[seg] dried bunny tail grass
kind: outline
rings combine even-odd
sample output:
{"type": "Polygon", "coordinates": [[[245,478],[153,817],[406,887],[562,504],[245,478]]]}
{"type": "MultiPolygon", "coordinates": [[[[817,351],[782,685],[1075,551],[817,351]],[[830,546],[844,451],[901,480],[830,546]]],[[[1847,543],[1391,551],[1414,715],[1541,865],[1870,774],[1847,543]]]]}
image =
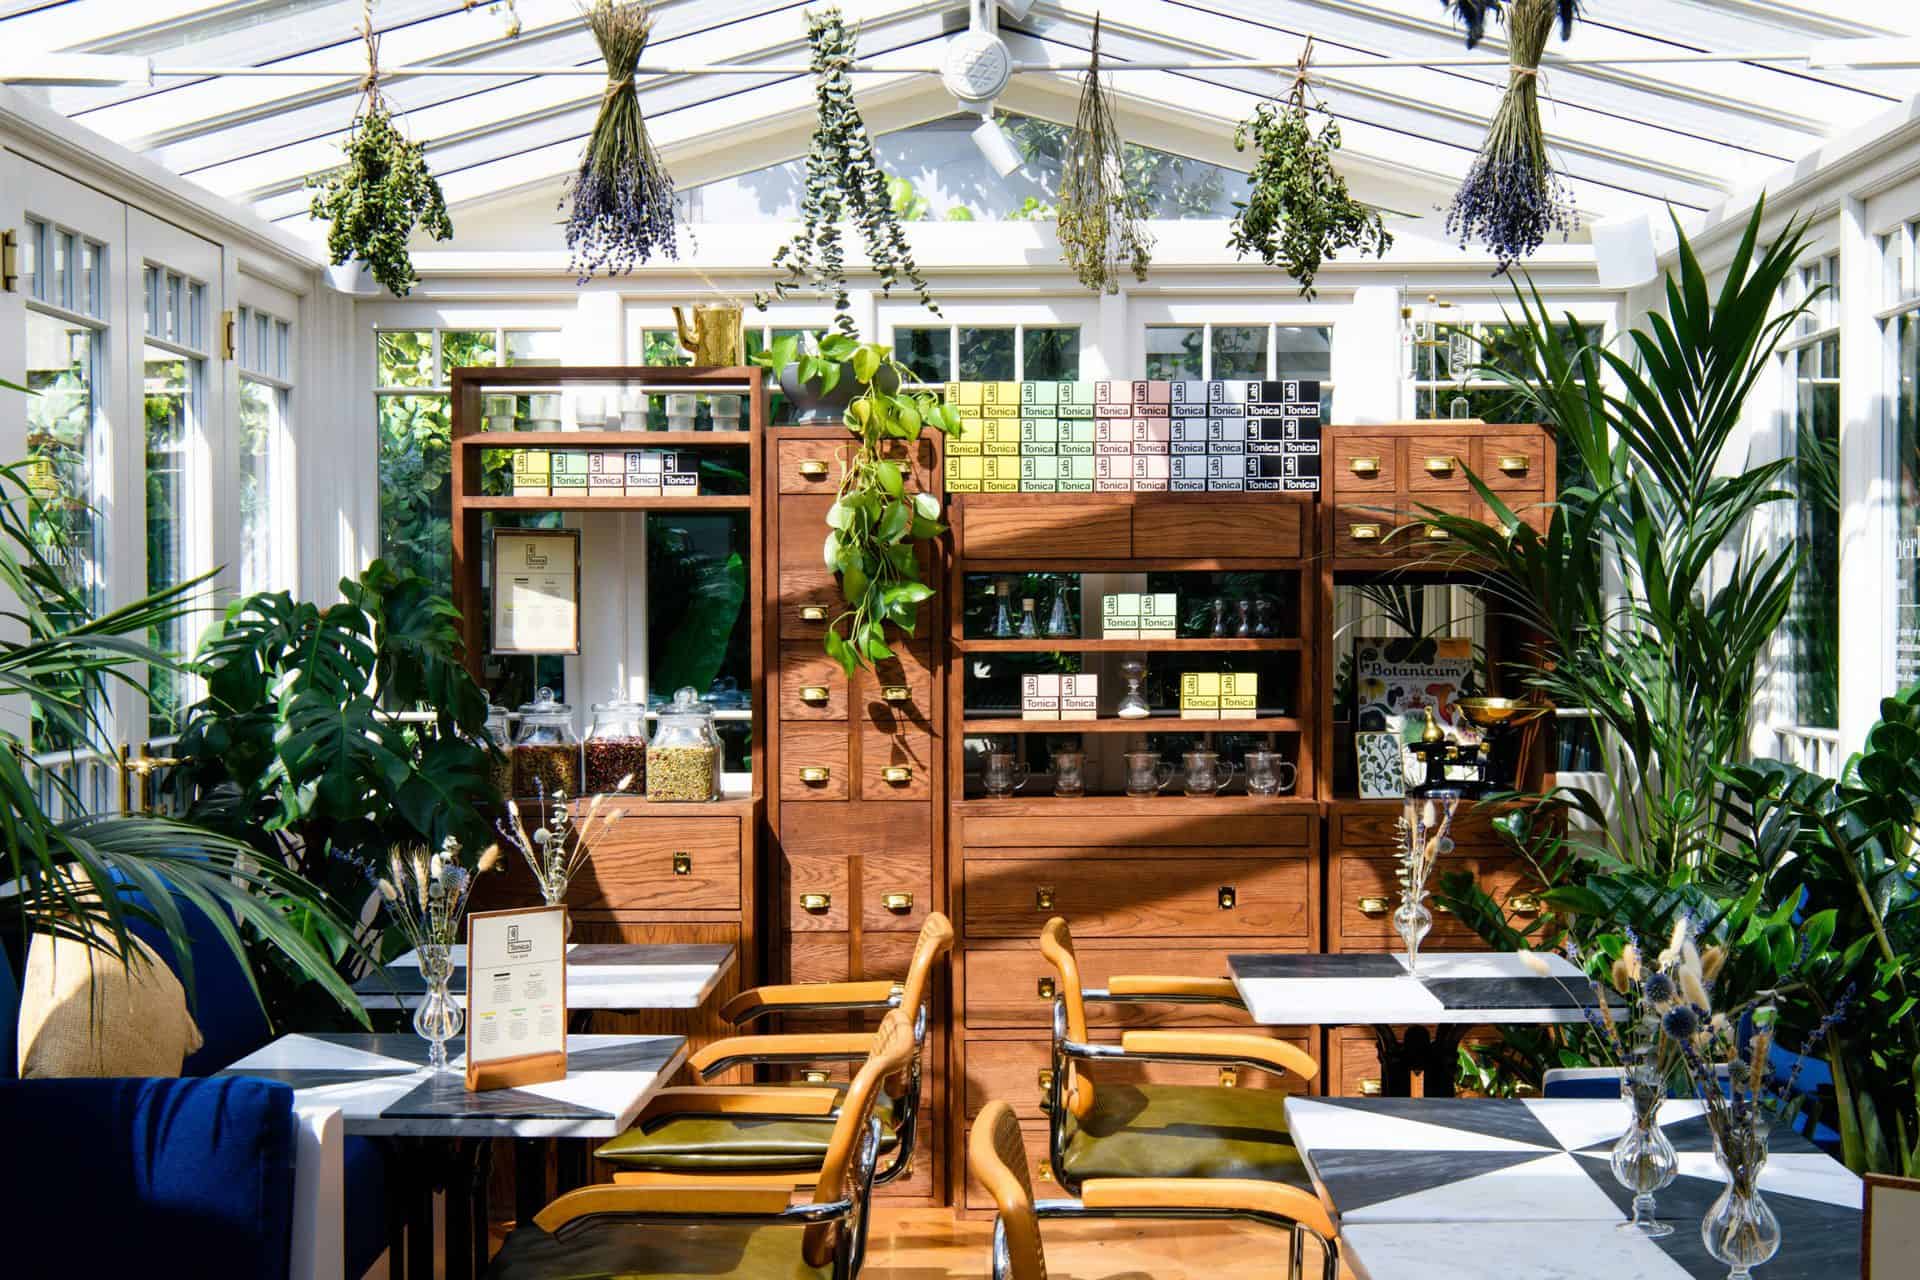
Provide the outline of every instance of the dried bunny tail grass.
{"type": "Polygon", "coordinates": [[[1700,1010],[1710,1009],[1710,999],[1697,970],[1689,967],[1683,967],[1679,972],[1679,985],[1686,998],[1700,1010]]]}
{"type": "Polygon", "coordinates": [[[1536,952],[1529,950],[1524,950],[1517,953],[1522,963],[1531,971],[1541,977],[1550,977],[1552,973],[1551,966],[1545,957],[1536,952]]]}
{"type": "Polygon", "coordinates": [[[1640,981],[1643,974],[1641,953],[1637,944],[1629,944],[1623,951],[1620,963],[1624,965],[1629,983],[1636,983],[1640,981]]]}
{"type": "Polygon", "coordinates": [[[498,843],[492,843],[482,853],[476,865],[477,873],[484,874],[498,868],[502,861],[503,855],[498,843]]]}
{"type": "Polygon", "coordinates": [[[1727,949],[1715,943],[1704,950],[1700,956],[1700,967],[1703,978],[1710,983],[1715,979],[1724,966],[1727,958],[1727,949]]]}
{"type": "Polygon", "coordinates": [[[398,891],[392,881],[383,877],[377,881],[377,886],[382,898],[388,902],[396,902],[399,896],[398,891]]]}
{"type": "Polygon", "coordinates": [[[1627,960],[1624,956],[1615,961],[1611,968],[1611,979],[1615,989],[1625,992],[1634,984],[1636,978],[1634,968],[1628,964],[1627,960]]]}
{"type": "Polygon", "coordinates": [[[1676,918],[1669,943],[1663,955],[1679,955],[1689,941],[1688,935],[1690,922],[1687,914],[1683,913],[1676,918]]]}

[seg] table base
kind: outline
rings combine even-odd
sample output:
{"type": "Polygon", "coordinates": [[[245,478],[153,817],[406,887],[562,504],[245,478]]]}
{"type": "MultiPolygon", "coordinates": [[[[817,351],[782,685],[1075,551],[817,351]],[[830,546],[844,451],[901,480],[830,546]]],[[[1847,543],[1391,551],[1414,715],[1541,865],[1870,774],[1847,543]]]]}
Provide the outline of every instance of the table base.
{"type": "Polygon", "coordinates": [[[1459,1043],[1466,1028],[1455,1025],[1441,1025],[1430,1029],[1425,1026],[1408,1026],[1401,1033],[1392,1025],[1377,1025],[1372,1028],[1377,1040],[1382,1073],[1382,1095],[1389,1097],[1412,1097],[1412,1077],[1416,1071],[1423,1076],[1423,1095],[1428,1098],[1449,1098],[1454,1096],[1459,1043]]]}
{"type": "Polygon", "coordinates": [[[447,1280],[471,1280],[484,1270],[489,1256],[487,1193],[490,1178],[492,1145],[490,1139],[446,1139],[396,1137],[381,1140],[387,1151],[388,1189],[388,1256],[390,1280],[434,1280],[437,1268],[447,1280]],[[433,1205],[435,1191],[443,1195],[445,1213],[443,1246],[437,1252],[433,1205]],[[444,1262],[443,1270],[436,1267],[436,1252],[444,1262]]]}

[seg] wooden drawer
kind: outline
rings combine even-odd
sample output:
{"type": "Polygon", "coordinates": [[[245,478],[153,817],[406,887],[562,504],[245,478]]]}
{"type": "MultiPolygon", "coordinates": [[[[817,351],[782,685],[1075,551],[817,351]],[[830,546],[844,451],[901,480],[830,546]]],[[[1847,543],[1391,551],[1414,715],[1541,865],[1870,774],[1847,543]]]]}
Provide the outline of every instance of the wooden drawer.
{"type": "MultiPolygon", "coordinates": [[[[1296,851],[1318,853],[1316,818],[1311,807],[1291,808],[1276,814],[1243,814],[1203,816],[1186,806],[1169,806],[1162,800],[1124,801],[1124,812],[1094,812],[1073,816],[969,816],[964,821],[964,841],[971,857],[1030,856],[1023,849],[1086,847],[1101,851],[1123,848],[1133,851],[1129,856],[1190,857],[1191,849],[1173,847],[1258,846],[1264,856],[1286,856],[1296,851]]],[[[1102,802],[1090,799],[1074,803],[1095,806],[1102,802]]]]}
{"type": "Polygon", "coordinates": [[[931,735],[924,729],[907,725],[894,732],[869,724],[862,731],[861,798],[872,801],[926,801],[931,797],[934,757],[931,735]]]}
{"type": "Polygon", "coordinates": [[[843,726],[794,724],[782,726],[779,787],[782,801],[846,800],[849,794],[849,760],[847,732],[843,726]],[[826,769],[824,777],[808,771],[826,769]]]}
{"type": "Polygon", "coordinates": [[[848,929],[849,889],[848,859],[840,855],[789,855],[783,858],[783,898],[788,930],[793,933],[843,933],[848,929]]]}
{"type": "Polygon", "coordinates": [[[1038,501],[988,505],[968,503],[961,522],[962,553],[968,558],[1043,561],[1067,559],[1111,559],[1132,556],[1132,506],[1077,498],[1073,502],[1038,501]]]}
{"type": "MultiPolygon", "coordinates": [[[[1029,1177],[1035,1199],[1058,1199],[1064,1194],[1052,1177],[1048,1156],[1048,1133],[1045,1123],[1022,1122],[1021,1126],[1022,1136],[1029,1163],[1029,1177]]],[[[991,1211],[997,1207],[991,1196],[969,1169],[966,1176],[965,1209],[977,1211],[991,1211]]]]}
{"type": "Polygon", "coordinates": [[[1362,495],[1391,495],[1398,490],[1398,440],[1392,437],[1350,436],[1344,433],[1334,433],[1332,441],[1333,470],[1325,482],[1335,496],[1362,495]]]}
{"type": "Polygon", "coordinates": [[[1306,554],[1303,531],[1308,504],[1272,500],[1221,502],[1181,494],[1168,501],[1138,500],[1133,517],[1134,554],[1148,557],[1214,559],[1256,555],[1261,557],[1288,558],[1306,554]]]}
{"type": "Polygon", "coordinates": [[[1444,492],[1466,494],[1472,491],[1467,470],[1473,460],[1474,438],[1466,435],[1418,435],[1407,438],[1406,477],[1405,492],[1416,496],[1423,493],[1444,492]]]}
{"type": "MultiPolygon", "coordinates": [[[[1331,871],[1328,905],[1337,934],[1330,937],[1330,945],[1342,950],[1396,950],[1402,945],[1390,919],[1399,902],[1398,862],[1395,858],[1363,857],[1347,854],[1338,857],[1331,871]]],[[[1439,905],[1433,904],[1433,925],[1422,947],[1437,950],[1479,949],[1485,945],[1476,933],[1439,905]]],[[[1445,872],[1465,870],[1484,875],[1478,859],[1454,856],[1439,860],[1432,884],[1445,872]]],[[[1501,882],[1487,886],[1497,899],[1508,893],[1518,880],[1518,869],[1502,859],[1501,882]]]]}
{"type": "Polygon", "coordinates": [[[846,440],[788,439],[776,441],[776,467],[778,491],[781,495],[798,494],[836,494],[842,479],[845,465],[852,447],[846,440]]]}
{"type": "Polygon", "coordinates": [[[1035,858],[967,862],[965,870],[966,930],[969,937],[1035,937],[1048,917],[1064,916],[1078,937],[1255,937],[1307,941],[1310,919],[1310,875],[1305,858],[1233,857],[1224,849],[1199,858],[1190,851],[1169,851],[1165,858],[1035,858]]]}
{"type": "Polygon", "coordinates": [[[903,486],[907,489],[937,491],[938,487],[933,481],[940,474],[935,441],[930,435],[924,435],[917,440],[885,439],[880,444],[881,456],[902,465],[903,486]]]}
{"type": "MultiPolygon", "coordinates": [[[[963,1114],[970,1120],[992,1099],[1006,1100],[1021,1120],[1044,1121],[1042,1072],[1051,1069],[1050,1040],[1001,1041],[970,1039],[967,1043],[963,1114]]],[[[1106,1083],[1133,1084],[1220,1085],[1223,1079],[1220,1066],[1171,1063],[1101,1063],[1086,1068],[1096,1087],[1106,1083]]],[[[1312,1082],[1291,1074],[1283,1076],[1247,1068],[1237,1068],[1231,1077],[1237,1087],[1272,1089],[1304,1094],[1312,1093],[1312,1082]]],[[[1248,1028],[1243,1029],[1249,1034],[1288,1041],[1318,1061],[1317,1035],[1304,1028],[1248,1028]]],[[[1096,1034],[1095,1043],[1117,1043],[1117,1035],[1096,1034]]]]}
{"type": "MultiPolygon", "coordinates": [[[[906,976],[917,938],[911,933],[876,934],[863,938],[860,962],[856,970],[851,961],[850,937],[843,933],[813,933],[801,938],[795,938],[788,949],[789,961],[787,981],[801,983],[881,980],[902,981],[906,976]]],[[[844,1023],[844,1015],[834,1015],[844,1023]]]]}
{"type": "MultiPolygon", "coordinates": [[[[968,1029],[1051,1029],[1052,996],[1056,973],[1034,942],[1004,947],[969,946],[966,956],[964,1004],[968,1029]]],[[[1230,976],[1227,948],[1146,948],[1131,942],[1092,942],[1076,942],[1083,985],[1103,990],[1115,974],[1213,978],[1230,976]]],[[[1086,1007],[1092,1027],[1147,1028],[1178,1026],[1247,1027],[1248,1014],[1228,1006],[1192,1004],[1092,1003],[1086,1007]]]]}
{"type": "Polygon", "coordinates": [[[1367,505],[1343,505],[1336,508],[1334,514],[1333,553],[1337,558],[1360,557],[1387,557],[1400,554],[1405,539],[1394,535],[1400,523],[1398,512],[1384,501],[1378,508],[1367,505]]]}
{"type": "Polygon", "coordinates": [[[838,581],[820,560],[816,543],[814,561],[809,565],[782,567],[776,587],[780,637],[787,640],[810,639],[817,644],[832,620],[845,608],[838,581]]]}
{"type": "Polygon", "coordinates": [[[817,642],[805,641],[780,645],[779,716],[784,722],[845,721],[848,713],[848,681],[839,664],[827,656],[817,642]]]}
{"type": "Polygon", "coordinates": [[[1484,505],[1477,500],[1454,492],[1415,494],[1401,519],[1407,529],[1395,539],[1399,555],[1417,559],[1444,557],[1455,553],[1464,554],[1464,549],[1447,531],[1430,526],[1427,521],[1428,509],[1460,517],[1485,516],[1484,505]]]}
{"type": "Polygon", "coordinates": [[[595,844],[593,856],[572,885],[567,902],[574,910],[655,911],[738,910],[741,900],[741,822],[733,817],[659,819],[628,817],[617,820],[595,844]]]}
{"type": "Polygon", "coordinates": [[[1544,437],[1538,432],[1484,435],[1475,440],[1474,471],[1495,492],[1543,493],[1549,480],[1544,437]]]}
{"type": "Polygon", "coordinates": [[[1377,1039],[1371,1030],[1360,1028],[1337,1028],[1328,1031],[1325,1067],[1326,1089],[1330,1095],[1344,1097],[1381,1097],[1383,1081],[1377,1039]]]}
{"type": "Polygon", "coordinates": [[[894,656],[876,662],[873,671],[862,670],[857,674],[856,696],[869,723],[889,731],[908,726],[930,730],[933,722],[933,682],[930,666],[930,642],[923,639],[904,643],[890,642],[894,656]]]}
{"type": "Polygon", "coordinates": [[[929,807],[851,801],[844,804],[785,809],[780,816],[779,845],[789,853],[831,854],[844,857],[853,849],[931,849],[931,815],[929,807]]]}
{"type": "MultiPolygon", "coordinates": [[[[1396,826],[1404,808],[1399,801],[1360,805],[1336,805],[1331,816],[1332,827],[1330,845],[1335,850],[1349,850],[1369,854],[1390,855],[1397,846],[1396,826]]],[[[1459,850],[1504,850],[1503,842],[1491,826],[1492,811],[1464,805],[1456,814],[1450,831],[1459,850]]]]}
{"type": "MultiPolygon", "coordinates": [[[[931,852],[924,848],[902,848],[897,850],[866,852],[861,855],[861,917],[863,928],[869,933],[899,931],[918,932],[933,904],[931,852]]],[[[874,944],[870,937],[865,944],[870,947],[874,944]]]]}

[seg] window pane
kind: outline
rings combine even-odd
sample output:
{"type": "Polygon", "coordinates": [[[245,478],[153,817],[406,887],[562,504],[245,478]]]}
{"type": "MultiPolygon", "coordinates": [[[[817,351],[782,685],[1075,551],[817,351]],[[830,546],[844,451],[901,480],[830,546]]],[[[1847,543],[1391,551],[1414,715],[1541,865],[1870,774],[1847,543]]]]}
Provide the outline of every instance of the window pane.
{"type": "Polygon", "coordinates": [[[1216,326],[1212,330],[1212,377],[1216,379],[1265,379],[1267,375],[1267,356],[1268,326],[1216,326]]]}
{"type": "MultiPolygon", "coordinates": [[[[655,705],[670,700],[678,686],[693,686],[720,710],[749,708],[751,686],[751,625],[748,528],[745,520],[716,515],[677,515],[647,520],[649,701],[655,705]]],[[[729,737],[723,724],[727,771],[747,771],[749,745],[743,737],[729,737]]]]}
{"type": "Polygon", "coordinates": [[[1074,327],[1052,328],[1029,328],[1023,331],[1023,359],[1025,379],[1036,381],[1073,381],[1079,379],[1080,359],[1080,330],[1074,327]]]}
{"type": "Polygon", "coordinates": [[[284,380],[292,380],[291,327],[287,321],[275,321],[275,338],[273,362],[269,369],[274,375],[284,380]]]}
{"type": "Polygon", "coordinates": [[[102,260],[104,256],[104,247],[83,238],[79,242],[79,260],[73,309],[98,318],[104,316],[102,260]]]}
{"type": "Polygon", "coordinates": [[[1204,378],[1203,352],[1204,330],[1198,326],[1151,326],[1146,329],[1146,374],[1147,379],[1190,380],[1204,378]]]}
{"type": "Polygon", "coordinates": [[[44,284],[39,272],[40,252],[47,230],[45,224],[27,218],[16,261],[20,279],[20,289],[25,297],[46,299],[41,291],[44,284]]]}
{"type": "MultiPolygon", "coordinates": [[[[200,408],[201,362],[177,356],[149,345],[144,352],[146,581],[149,593],[175,586],[186,577],[186,522],[188,518],[188,457],[200,408]]],[[[182,676],[158,666],[149,670],[149,732],[160,736],[176,729],[182,689],[182,676]]],[[[149,642],[162,651],[181,655],[187,645],[181,619],[152,629],[149,642]]]]}
{"type": "Polygon", "coordinates": [[[433,336],[431,331],[411,331],[381,330],[376,333],[377,383],[384,387],[423,387],[432,385],[433,371],[433,336]]]}
{"type": "Polygon", "coordinates": [[[945,327],[935,328],[898,328],[894,330],[893,346],[895,358],[911,370],[917,380],[927,383],[943,383],[954,379],[951,355],[951,330],[945,327]]]}
{"type": "Polygon", "coordinates": [[[1331,354],[1331,326],[1279,326],[1276,331],[1277,378],[1306,378],[1328,381],[1332,377],[1331,354]]]}
{"type": "Polygon", "coordinates": [[[74,236],[64,233],[55,233],[51,238],[53,249],[50,286],[47,297],[57,305],[71,309],[73,301],[70,289],[69,260],[73,251],[74,236]]]}
{"type": "Polygon", "coordinates": [[[98,560],[100,528],[92,466],[96,454],[97,370],[103,339],[98,331],[29,310],[26,315],[25,385],[38,394],[25,398],[30,483],[41,504],[35,509],[31,523],[35,543],[67,584],[94,608],[99,604],[98,560]]]}
{"type": "Polygon", "coordinates": [[[1787,621],[1795,696],[1794,723],[1804,727],[1837,728],[1838,614],[1838,384],[1827,370],[1838,366],[1838,339],[1831,337],[1797,353],[1792,486],[1795,492],[1795,536],[1804,552],[1787,621]]]}
{"type": "Polygon", "coordinates": [[[1898,526],[1895,549],[1898,617],[1896,633],[1895,684],[1902,689],[1920,680],[1920,313],[1901,314],[1897,322],[1896,447],[1898,493],[1896,503],[1898,526]]]}
{"type": "Polygon", "coordinates": [[[671,329],[648,329],[641,332],[640,364],[647,366],[682,366],[690,364],[691,356],[680,347],[676,332],[671,329]]]}
{"type": "Polygon", "coordinates": [[[556,366],[563,364],[561,334],[559,330],[516,330],[505,333],[506,351],[505,363],[509,365],[556,366]]]}
{"type": "Polygon", "coordinates": [[[499,363],[497,357],[497,338],[494,329],[478,330],[446,330],[441,334],[442,370],[442,385],[451,383],[451,370],[465,367],[492,367],[499,363]]]}
{"type": "Polygon", "coordinates": [[[282,561],[272,519],[276,474],[286,410],[286,392],[244,377],[240,382],[240,492],[239,497],[241,562],[239,568],[240,589],[245,594],[283,586],[282,561]]]}
{"type": "Polygon", "coordinates": [[[451,492],[449,399],[442,394],[378,396],[379,482],[381,509],[381,556],[413,568],[432,580],[442,592],[451,592],[451,492]]]}
{"type": "Polygon", "coordinates": [[[958,329],[959,361],[959,379],[973,381],[1010,381],[1019,379],[1015,361],[1015,332],[1011,329],[963,328],[958,329]]]}

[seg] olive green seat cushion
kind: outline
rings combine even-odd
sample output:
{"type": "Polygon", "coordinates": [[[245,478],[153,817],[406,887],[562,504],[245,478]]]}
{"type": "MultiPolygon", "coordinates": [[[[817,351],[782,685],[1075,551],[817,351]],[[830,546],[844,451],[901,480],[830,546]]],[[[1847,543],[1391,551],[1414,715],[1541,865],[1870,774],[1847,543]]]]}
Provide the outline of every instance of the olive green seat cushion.
{"type": "Polygon", "coordinates": [[[1100,1178],[1226,1178],[1276,1181],[1311,1190],[1311,1181],[1292,1142],[1284,1114],[1284,1091],[1210,1086],[1130,1085],[1095,1083],[1093,1111],[1076,1121],[1069,1117],[1069,1135],[1060,1166],[1072,1182],[1100,1178]]]}
{"type": "Polygon", "coordinates": [[[519,1227],[510,1234],[486,1272],[487,1280],[761,1280],[828,1280],[832,1267],[808,1267],[801,1255],[804,1230],[792,1225],[723,1225],[680,1228],[658,1224],[607,1221],[586,1224],[562,1242],[533,1225],[519,1227]]]}
{"type": "MultiPolygon", "coordinates": [[[[595,1155],[631,1170],[651,1172],[803,1172],[818,1169],[825,1157],[835,1123],[831,1116],[763,1119],[749,1116],[693,1115],[665,1118],[642,1129],[638,1125],[601,1146],[595,1155]]],[[[881,1152],[891,1152],[898,1143],[894,1100],[883,1093],[876,1101],[876,1114],[882,1122],[881,1152]]]]}

